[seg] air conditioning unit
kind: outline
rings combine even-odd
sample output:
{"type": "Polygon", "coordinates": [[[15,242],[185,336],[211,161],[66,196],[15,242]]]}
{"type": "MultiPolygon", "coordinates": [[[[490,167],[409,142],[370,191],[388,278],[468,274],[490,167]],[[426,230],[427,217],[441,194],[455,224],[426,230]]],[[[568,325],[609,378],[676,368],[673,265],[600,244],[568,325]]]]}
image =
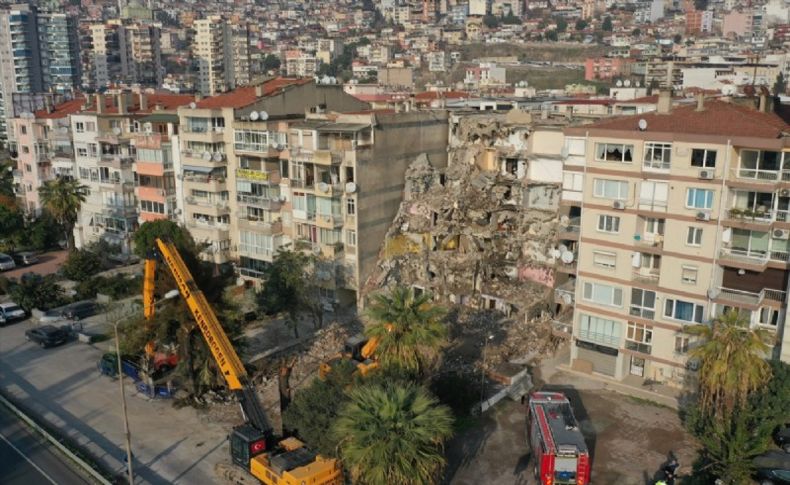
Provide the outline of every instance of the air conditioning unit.
{"type": "Polygon", "coordinates": [[[693,359],[689,359],[686,364],[686,368],[687,370],[695,372],[699,370],[700,364],[699,360],[693,359]]]}
{"type": "Polygon", "coordinates": [[[615,200],[612,205],[613,209],[622,210],[626,209],[625,208],[625,201],[615,200]]]}
{"type": "Polygon", "coordinates": [[[714,171],[712,170],[701,170],[699,173],[699,178],[702,179],[706,180],[710,180],[714,178],[714,171]]]}
{"type": "Polygon", "coordinates": [[[782,189],[781,191],[780,189],[779,195],[783,197],[790,197],[790,189],[782,189]]]}
{"type": "Polygon", "coordinates": [[[773,238],[776,239],[781,239],[786,240],[790,239],[790,230],[782,229],[774,229],[772,233],[773,238]]]}
{"type": "Polygon", "coordinates": [[[710,213],[705,211],[700,211],[696,213],[696,219],[702,221],[709,221],[710,219],[710,213]]]}

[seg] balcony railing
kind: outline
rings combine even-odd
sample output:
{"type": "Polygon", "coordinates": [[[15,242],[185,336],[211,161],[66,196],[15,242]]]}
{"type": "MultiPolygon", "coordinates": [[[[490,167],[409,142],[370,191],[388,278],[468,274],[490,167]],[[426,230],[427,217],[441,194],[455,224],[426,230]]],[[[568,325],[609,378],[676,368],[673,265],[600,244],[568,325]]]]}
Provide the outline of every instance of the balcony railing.
{"type": "Polygon", "coordinates": [[[759,251],[751,251],[732,248],[723,248],[720,253],[720,257],[747,264],[764,265],[769,261],[786,262],[790,259],[790,253],[781,250],[759,251]]]}
{"type": "Polygon", "coordinates": [[[214,200],[201,197],[187,196],[185,199],[187,203],[199,206],[206,207],[210,207],[218,209],[224,209],[228,208],[228,202],[223,200],[214,200]]]}
{"type": "Polygon", "coordinates": [[[730,219],[734,219],[743,220],[747,222],[765,223],[769,223],[774,220],[775,213],[771,210],[755,210],[744,208],[733,208],[728,211],[730,219]]]}
{"type": "Polygon", "coordinates": [[[240,169],[236,169],[236,175],[237,179],[259,182],[278,184],[281,180],[279,171],[263,171],[247,169],[240,169]]]}
{"type": "Polygon", "coordinates": [[[724,287],[718,287],[719,294],[717,298],[731,302],[752,305],[760,305],[765,299],[781,303],[785,301],[786,293],[780,290],[765,288],[758,293],[724,287]]]}
{"type": "Polygon", "coordinates": [[[237,201],[241,204],[247,205],[269,210],[273,210],[275,211],[280,209],[281,204],[279,200],[275,200],[264,197],[247,195],[237,195],[237,201]]]}
{"type": "Polygon", "coordinates": [[[579,329],[579,339],[597,343],[617,348],[619,345],[619,337],[614,336],[597,332],[593,332],[583,329],[579,329]]]}
{"type": "Polygon", "coordinates": [[[738,178],[755,180],[761,182],[774,182],[785,178],[785,173],[779,171],[759,169],[755,169],[739,168],[737,174],[738,178]]]}
{"type": "Polygon", "coordinates": [[[659,280],[660,270],[658,269],[648,270],[636,270],[632,271],[632,280],[644,283],[653,284],[657,284],[659,280]]]}
{"type": "Polygon", "coordinates": [[[625,349],[645,354],[651,354],[652,345],[628,340],[625,340],[625,349]]]}
{"type": "Polygon", "coordinates": [[[560,237],[566,239],[578,239],[580,231],[580,217],[575,217],[570,219],[566,225],[560,227],[560,237]]]}
{"type": "Polygon", "coordinates": [[[646,159],[643,163],[643,168],[649,170],[654,170],[665,171],[669,170],[671,165],[670,162],[659,161],[655,160],[651,161],[646,159]]]}
{"type": "Polygon", "coordinates": [[[655,212],[667,212],[667,201],[663,201],[650,199],[639,199],[638,209],[645,210],[655,212]]]}
{"type": "Polygon", "coordinates": [[[230,226],[226,223],[223,223],[210,220],[193,219],[187,222],[187,226],[189,227],[204,228],[222,230],[228,230],[230,226]]]}

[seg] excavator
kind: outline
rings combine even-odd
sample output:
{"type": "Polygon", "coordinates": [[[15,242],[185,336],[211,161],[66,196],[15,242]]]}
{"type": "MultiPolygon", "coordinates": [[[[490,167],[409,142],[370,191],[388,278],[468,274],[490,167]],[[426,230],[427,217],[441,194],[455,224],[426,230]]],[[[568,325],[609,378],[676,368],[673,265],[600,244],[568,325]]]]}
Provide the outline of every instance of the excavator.
{"type": "Polygon", "coordinates": [[[198,287],[176,247],[172,242],[156,239],[151,256],[145,260],[143,290],[144,317],[149,320],[155,315],[155,274],[158,260],[162,260],[175,279],[180,293],[186,302],[230,390],[238,397],[245,423],[235,427],[229,436],[231,461],[247,473],[238,474],[236,467],[217,466],[217,471],[226,479],[235,483],[263,483],[267,485],[341,485],[343,481],[342,471],[338,460],[323,457],[308,449],[305,444],[296,438],[290,437],[277,441],[245,368],[204,295],[198,287]]]}
{"type": "Polygon", "coordinates": [[[355,364],[356,368],[360,375],[365,376],[370,372],[378,367],[378,362],[374,357],[375,350],[378,346],[378,338],[374,337],[367,339],[364,335],[360,334],[348,338],[344,345],[343,351],[339,353],[327,361],[320,364],[319,369],[319,377],[324,380],[329,374],[337,363],[344,360],[351,360],[355,364]]]}

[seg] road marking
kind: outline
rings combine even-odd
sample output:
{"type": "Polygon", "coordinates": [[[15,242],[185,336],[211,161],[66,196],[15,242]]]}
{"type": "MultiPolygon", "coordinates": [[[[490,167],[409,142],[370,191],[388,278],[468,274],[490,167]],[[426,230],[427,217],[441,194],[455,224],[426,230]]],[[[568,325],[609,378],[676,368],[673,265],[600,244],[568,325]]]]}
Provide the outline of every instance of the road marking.
{"type": "Polygon", "coordinates": [[[14,450],[32,466],[53,485],[58,485],[47,473],[36,464],[32,461],[12,443],[0,432],[0,438],[6,443],[14,450]]]}

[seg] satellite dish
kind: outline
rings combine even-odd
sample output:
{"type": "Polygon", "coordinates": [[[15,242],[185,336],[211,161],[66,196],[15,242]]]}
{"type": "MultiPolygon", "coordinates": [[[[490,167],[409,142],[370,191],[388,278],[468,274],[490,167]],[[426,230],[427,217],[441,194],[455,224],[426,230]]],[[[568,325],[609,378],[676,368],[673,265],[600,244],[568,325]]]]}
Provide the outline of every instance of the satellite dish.
{"type": "Polygon", "coordinates": [[[562,215],[560,218],[560,225],[563,226],[567,226],[570,220],[570,218],[566,215],[562,215]]]}
{"type": "Polygon", "coordinates": [[[572,263],[574,259],[574,255],[571,251],[566,251],[561,254],[561,259],[563,263],[568,264],[572,263]]]}
{"type": "Polygon", "coordinates": [[[644,131],[647,129],[648,125],[646,120],[644,119],[640,119],[638,122],[638,127],[640,131],[644,131]]]}
{"type": "Polygon", "coordinates": [[[623,85],[623,84],[622,80],[618,80],[616,83],[617,88],[618,87],[622,87],[623,85]]]}
{"type": "Polygon", "coordinates": [[[318,185],[318,188],[320,191],[325,193],[329,191],[329,186],[328,184],[324,182],[320,182],[318,185]]]}
{"type": "Polygon", "coordinates": [[[562,296],[562,300],[564,304],[569,305],[572,303],[572,296],[568,293],[563,293],[562,296]]]}
{"type": "Polygon", "coordinates": [[[196,109],[197,105],[194,101],[192,102],[190,102],[189,107],[191,109],[196,109]]]}
{"type": "Polygon", "coordinates": [[[636,80],[638,81],[635,81],[634,86],[635,84],[635,87],[639,88],[641,85],[640,81],[636,80]]]}
{"type": "Polygon", "coordinates": [[[561,256],[561,252],[557,249],[555,248],[550,251],[550,254],[551,258],[556,259],[557,259],[561,256]]]}
{"type": "Polygon", "coordinates": [[[258,112],[258,113],[260,120],[265,121],[269,118],[269,116],[267,112],[265,111],[258,112]]]}
{"type": "Polygon", "coordinates": [[[559,245],[558,249],[560,253],[563,253],[568,251],[568,247],[564,245],[560,244],[562,245],[559,245]]]}
{"type": "Polygon", "coordinates": [[[121,129],[120,127],[114,127],[112,130],[113,134],[118,135],[120,135],[122,130],[121,129]]]}
{"type": "Polygon", "coordinates": [[[215,162],[219,162],[222,161],[222,153],[218,152],[214,152],[212,156],[212,160],[215,162]]]}
{"type": "Polygon", "coordinates": [[[145,133],[150,134],[152,131],[152,125],[150,122],[146,122],[145,124],[144,122],[143,128],[145,133]]]}
{"type": "Polygon", "coordinates": [[[250,120],[253,121],[257,121],[259,118],[259,113],[255,111],[252,111],[249,115],[250,120]]]}
{"type": "Polygon", "coordinates": [[[357,189],[357,187],[355,183],[353,182],[349,182],[345,184],[345,189],[346,193],[355,193],[357,189]]]}
{"type": "Polygon", "coordinates": [[[630,87],[631,83],[630,79],[626,79],[623,84],[624,84],[625,87],[630,87]]]}
{"type": "Polygon", "coordinates": [[[212,159],[212,155],[210,152],[206,151],[202,153],[202,156],[203,160],[208,161],[209,161],[212,159]]]}

